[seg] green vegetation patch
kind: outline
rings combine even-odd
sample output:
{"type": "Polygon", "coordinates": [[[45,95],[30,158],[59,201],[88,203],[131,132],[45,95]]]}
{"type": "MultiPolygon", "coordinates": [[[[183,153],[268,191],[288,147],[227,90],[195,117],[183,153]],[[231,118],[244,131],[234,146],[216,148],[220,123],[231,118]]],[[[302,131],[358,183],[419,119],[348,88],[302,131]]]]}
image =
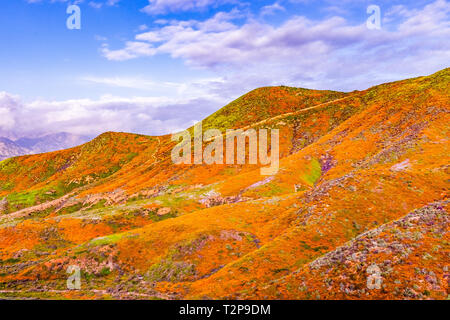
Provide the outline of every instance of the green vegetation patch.
{"type": "Polygon", "coordinates": [[[302,177],[305,181],[311,185],[313,185],[318,181],[322,174],[321,165],[319,161],[318,160],[314,158],[310,163],[310,165],[307,172],[302,177]]]}

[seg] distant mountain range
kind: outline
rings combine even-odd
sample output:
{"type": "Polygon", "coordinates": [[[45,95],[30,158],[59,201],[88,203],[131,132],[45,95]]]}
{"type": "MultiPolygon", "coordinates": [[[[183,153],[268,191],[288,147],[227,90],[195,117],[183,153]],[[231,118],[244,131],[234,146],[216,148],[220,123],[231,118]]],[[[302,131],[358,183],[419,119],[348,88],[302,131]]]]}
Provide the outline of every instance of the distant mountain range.
{"type": "Polygon", "coordinates": [[[17,156],[50,152],[70,148],[82,144],[90,140],[90,138],[86,136],[78,135],[62,132],[60,133],[50,134],[35,138],[23,137],[16,140],[12,140],[4,137],[0,137],[0,161],[17,156]]]}

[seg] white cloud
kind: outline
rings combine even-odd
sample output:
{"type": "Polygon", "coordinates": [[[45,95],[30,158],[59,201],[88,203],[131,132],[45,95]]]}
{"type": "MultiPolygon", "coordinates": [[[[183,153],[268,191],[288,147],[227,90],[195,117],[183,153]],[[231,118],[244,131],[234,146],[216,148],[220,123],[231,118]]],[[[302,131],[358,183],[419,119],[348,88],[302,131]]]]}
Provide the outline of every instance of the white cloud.
{"type": "Polygon", "coordinates": [[[85,82],[93,84],[101,84],[115,88],[119,87],[124,88],[147,89],[148,86],[169,88],[172,93],[172,97],[162,96],[145,96],[123,97],[112,95],[105,95],[97,99],[77,99],[58,101],[52,101],[40,99],[27,103],[23,102],[20,97],[4,92],[0,92],[0,137],[16,138],[23,136],[37,136],[50,133],[65,132],[92,136],[107,131],[121,131],[155,135],[167,134],[186,129],[197,120],[206,117],[228,102],[219,95],[219,88],[225,80],[218,78],[211,78],[199,79],[181,83],[163,82],[156,82],[148,79],[135,77],[103,77],[87,76],[81,79],[85,82]]]}
{"type": "Polygon", "coordinates": [[[274,4],[265,6],[261,8],[260,14],[263,16],[271,15],[277,12],[277,11],[280,12],[286,11],[286,10],[280,3],[276,2],[274,4]]]}
{"type": "Polygon", "coordinates": [[[86,82],[97,84],[101,84],[114,87],[128,88],[139,89],[147,89],[148,87],[152,87],[160,84],[161,83],[149,80],[136,77],[106,77],[87,76],[80,79],[86,82]]]}
{"type": "Polygon", "coordinates": [[[188,124],[198,118],[203,118],[216,109],[216,102],[205,99],[185,99],[181,100],[162,97],[140,97],[124,98],[112,96],[104,96],[97,100],[85,99],[80,99],[61,101],[55,101],[37,100],[30,103],[25,103],[15,97],[6,93],[0,93],[0,101],[3,105],[0,109],[0,136],[12,137],[25,136],[35,136],[48,133],[65,132],[87,135],[94,135],[109,131],[122,131],[156,135],[167,134],[187,128],[188,124]],[[5,100],[12,102],[4,104],[5,100]]]}
{"type": "Polygon", "coordinates": [[[208,69],[218,73],[224,79],[226,74],[235,81],[245,78],[248,84],[261,83],[261,79],[266,79],[265,84],[280,83],[291,85],[348,90],[358,89],[382,82],[426,73],[430,73],[448,66],[450,51],[450,21],[449,17],[450,3],[444,0],[438,0],[420,9],[410,10],[407,15],[401,7],[395,8],[389,12],[388,17],[396,22],[385,25],[381,31],[367,29],[364,22],[356,26],[342,17],[331,17],[317,22],[301,16],[295,16],[278,26],[248,18],[243,25],[234,21],[242,16],[237,10],[227,13],[222,12],[206,20],[171,21],[159,28],[143,33],[137,34],[134,41],[147,44],[151,47],[136,51],[128,42],[124,49],[104,51],[105,56],[111,60],[123,60],[159,54],[167,54],[174,58],[181,58],[190,66],[208,69]],[[250,74],[255,76],[249,79],[250,74]]]}
{"type": "Polygon", "coordinates": [[[156,54],[156,50],[151,44],[143,42],[131,41],[127,41],[125,48],[118,50],[110,50],[107,45],[104,45],[101,50],[103,54],[108,60],[119,61],[127,60],[140,57],[152,56],[156,54]]]}
{"type": "MultiPolygon", "coordinates": [[[[93,1],[91,1],[87,4],[90,4],[88,5],[96,9],[99,9],[103,7],[104,6],[114,6],[120,2],[120,0],[107,0],[103,2],[93,1]]],[[[85,0],[81,0],[83,1],[85,0]]]]}
{"type": "Polygon", "coordinates": [[[94,39],[101,42],[104,42],[108,40],[108,38],[103,36],[97,35],[96,36],[95,34],[94,39]]]}
{"type": "Polygon", "coordinates": [[[19,111],[20,111],[18,107],[19,103],[19,97],[11,95],[4,92],[0,92],[0,133],[4,132],[8,132],[15,128],[16,123],[16,119],[19,111]]]}
{"type": "MultiPolygon", "coordinates": [[[[84,0],[72,0],[74,1],[69,0],[47,0],[48,2],[52,3],[65,2],[69,2],[69,1],[73,4],[77,4],[76,5],[80,4],[84,2],[84,0]]],[[[46,0],[26,0],[27,3],[32,3],[30,4],[36,3],[45,2],[46,0]]]]}
{"type": "Polygon", "coordinates": [[[99,9],[103,7],[103,3],[91,1],[90,3],[89,1],[89,6],[90,6],[96,9],[99,9]]]}
{"type": "Polygon", "coordinates": [[[148,78],[132,76],[126,77],[122,76],[110,77],[87,76],[80,78],[80,80],[89,84],[103,85],[115,88],[122,88],[142,90],[144,92],[148,92],[150,88],[155,91],[164,92],[170,91],[172,99],[178,99],[179,103],[184,100],[207,99],[213,101],[217,101],[217,107],[220,107],[220,104],[229,102],[230,97],[226,98],[219,94],[218,88],[226,84],[225,79],[219,77],[213,78],[204,78],[181,82],[157,81],[148,78]]]}
{"type": "Polygon", "coordinates": [[[138,29],[140,31],[145,31],[149,29],[149,27],[145,24],[143,24],[139,26],[138,29]]]}

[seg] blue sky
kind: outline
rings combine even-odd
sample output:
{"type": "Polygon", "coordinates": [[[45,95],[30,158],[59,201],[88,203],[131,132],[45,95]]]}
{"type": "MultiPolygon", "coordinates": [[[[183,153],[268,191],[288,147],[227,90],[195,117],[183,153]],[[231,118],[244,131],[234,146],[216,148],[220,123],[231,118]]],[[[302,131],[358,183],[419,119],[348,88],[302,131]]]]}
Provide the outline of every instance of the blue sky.
{"type": "Polygon", "coordinates": [[[0,135],[14,137],[64,131],[93,135],[109,130],[159,134],[180,130],[203,118],[239,96],[256,87],[270,85],[288,85],[319,89],[331,89],[347,91],[366,88],[383,82],[429,74],[449,66],[450,56],[450,2],[445,0],[422,1],[284,0],[274,1],[214,0],[9,0],[0,2],[0,135]],[[66,28],[67,8],[72,3],[81,8],[81,30],[70,30],[66,28]],[[381,30],[367,28],[367,6],[374,4],[381,8],[381,30]]]}

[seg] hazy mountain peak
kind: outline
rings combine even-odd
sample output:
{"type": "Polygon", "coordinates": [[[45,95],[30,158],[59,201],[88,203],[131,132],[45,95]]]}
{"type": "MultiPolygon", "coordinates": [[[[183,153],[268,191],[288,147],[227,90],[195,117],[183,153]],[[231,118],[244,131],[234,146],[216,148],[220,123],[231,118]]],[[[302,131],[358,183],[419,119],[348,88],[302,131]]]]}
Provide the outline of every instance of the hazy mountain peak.
{"type": "Polygon", "coordinates": [[[78,135],[65,132],[58,133],[54,133],[45,135],[38,137],[22,137],[16,140],[12,140],[4,137],[0,137],[0,161],[8,158],[22,155],[42,153],[50,152],[70,148],[84,143],[90,140],[90,138],[86,136],[78,135]]]}

